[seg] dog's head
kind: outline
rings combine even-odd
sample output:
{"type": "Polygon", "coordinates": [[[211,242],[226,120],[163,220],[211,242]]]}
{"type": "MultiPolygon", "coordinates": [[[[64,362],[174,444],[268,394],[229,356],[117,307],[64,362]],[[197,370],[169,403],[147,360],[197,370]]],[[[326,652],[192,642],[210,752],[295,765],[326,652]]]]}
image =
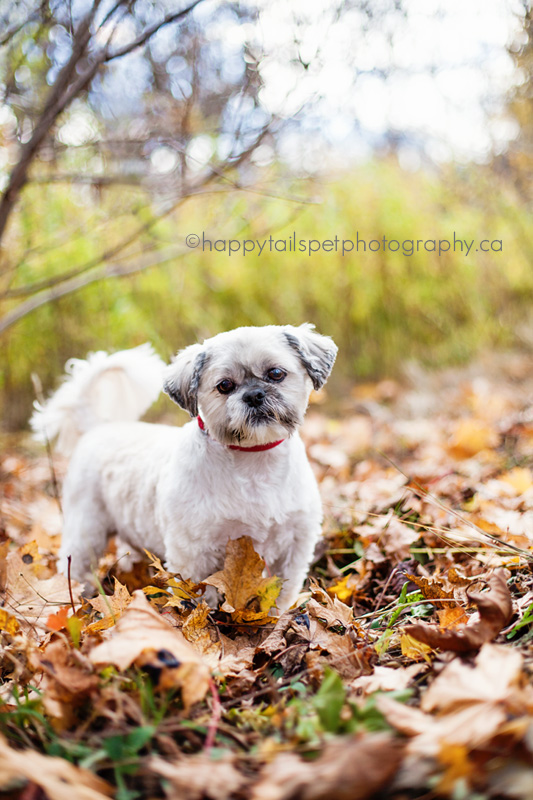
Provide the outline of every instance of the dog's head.
{"type": "Polygon", "coordinates": [[[287,437],[302,423],[311,389],[323,386],[330,374],[338,349],[330,338],[316,333],[311,325],[305,324],[299,327],[287,326],[245,327],[222,333],[181,351],[166,371],[164,390],[175,402],[194,416],[200,414],[209,433],[220,443],[248,446],[272,442],[287,437]]]}

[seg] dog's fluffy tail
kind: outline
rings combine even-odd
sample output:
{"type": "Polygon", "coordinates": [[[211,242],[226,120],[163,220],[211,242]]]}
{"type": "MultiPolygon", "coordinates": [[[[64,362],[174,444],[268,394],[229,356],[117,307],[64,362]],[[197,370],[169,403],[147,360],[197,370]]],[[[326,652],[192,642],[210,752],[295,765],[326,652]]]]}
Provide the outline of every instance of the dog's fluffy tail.
{"type": "Polygon", "coordinates": [[[71,453],[79,437],[91,428],[103,422],[138,420],[157,398],[162,388],[164,363],[148,343],[135,348],[110,354],[102,351],[89,354],[86,360],[70,359],[65,366],[66,375],[63,383],[55,393],[44,403],[35,402],[35,409],[30,422],[36,438],[43,443],[57,439],[56,449],[66,455],[71,453]]]}

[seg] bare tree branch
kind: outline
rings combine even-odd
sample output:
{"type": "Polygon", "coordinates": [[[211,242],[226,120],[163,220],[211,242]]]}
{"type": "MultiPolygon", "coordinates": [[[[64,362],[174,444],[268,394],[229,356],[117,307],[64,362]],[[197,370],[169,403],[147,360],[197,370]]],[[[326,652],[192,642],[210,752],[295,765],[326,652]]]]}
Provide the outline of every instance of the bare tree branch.
{"type": "Polygon", "coordinates": [[[46,7],[46,2],[43,0],[37,8],[27,17],[21,22],[14,25],[6,30],[0,38],[0,47],[4,46],[10,42],[27,24],[39,18],[43,13],[46,7]]]}
{"type": "Polygon", "coordinates": [[[90,274],[79,275],[65,282],[60,286],[48,289],[35,295],[19,305],[13,310],[0,319],[0,334],[28,314],[40,307],[50,302],[77,291],[92,283],[108,278],[122,277],[143,271],[149,268],[167,263],[188,252],[185,248],[181,247],[169,255],[168,252],[155,255],[145,261],[137,262],[132,265],[108,264],[104,266],[99,270],[90,274]]]}
{"type": "Polygon", "coordinates": [[[7,187],[0,201],[0,245],[9,218],[20,193],[28,181],[28,172],[31,164],[55,120],[83,90],[89,86],[98,71],[103,64],[125,56],[144,44],[163,27],[181,19],[191,12],[203,0],[196,0],[185,8],[167,15],[161,20],[148,27],[132,41],[115,51],[110,53],[107,45],[94,59],[88,68],[73,81],[78,63],[85,54],[92,37],[91,27],[102,0],[94,0],[91,10],[80,24],[74,36],[71,56],[60,72],[50,92],[39,120],[29,141],[23,146],[20,159],[11,173],[7,187]]]}
{"type": "Polygon", "coordinates": [[[107,53],[103,59],[106,62],[120,58],[130,53],[143,45],[156,33],[163,27],[181,19],[190,13],[203,0],[194,0],[194,2],[180,11],[167,14],[163,19],[149,27],[131,42],[125,45],[121,48],[112,53],[107,53]]]}
{"type": "Polygon", "coordinates": [[[20,192],[27,182],[29,168],[39,148],[56,118],[66,106],[66,91],[79,61],[86,51],[89,42],[91,38],[91,25],[101,0],[94,0],[91,10],[80,24],[73,41],[73,46],[71,56],[62,69],[49,94],[39,121],[36,126],[30,139],[22,148],[20,159],[11,173],[7,187],[0,201],[0,243],[3,236],[9,216],[14,206],[20,192]]]}
{"type": "MultiPolygon", "coordinates": [[[[69,271],[29,285],[7,290],[0,296],[0,300],[31,295],[71,281],[79,275],[86,273],[119,254],[130,244],[152,228],[155,224],[173,211],[190,197],[200,193],[202,189],[216,178],[223,180],[235,190],[240,190],[244,188],[224,173],[236,168],[247,159],[263,140],[271,125],[265,125],[258,133],[250,145],[231,162],[225,162],[218,166],[214,166],[193,186],[189,187],[175,203],[161,214],[137,227],[135,231],[120,243],[104,252],[99,257],[69,271]]],[[[28,301],[0,320],[0,332],[14,323],[10,322],[3,328],[2,323],[7,319],[18,320],[35,309],[28,301]],[[13,317],[18,308],[25,309],[20,316],[13,317]]]]}
{"type": "Polygon", "coordinates": [[[182,197],[168,209],[139,226],[129,235],[116,245],[108,249],[95,258],[69,271],[26,286],[8,290],[3,294],[2,299],[7,299],[32,295],[45,289],[53,287],[87,272],[114,258],[135,241],[144,233],[148,232],[159,222],[175,210],[186,198],[182,197]]]}

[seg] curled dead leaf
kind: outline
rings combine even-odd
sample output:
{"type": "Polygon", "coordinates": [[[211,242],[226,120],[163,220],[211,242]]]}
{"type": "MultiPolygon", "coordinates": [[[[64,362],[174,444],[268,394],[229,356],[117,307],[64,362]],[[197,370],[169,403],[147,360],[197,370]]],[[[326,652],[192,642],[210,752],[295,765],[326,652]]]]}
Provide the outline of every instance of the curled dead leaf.
{"type": "Polygon", "coordinates": [[[512,601],[503,570],[496,570],[487,580],[489,592],[472,592],[467,595],[477,605],[480,620],[470,625],[465,625],[452,629],[443,630],[425,623],[417,623],[405,626],[404,630],[406,634],[431,647],[460,652],[466,652],[479,649],[484,643],[492,641],[509,621],[512,615],[512,601]]]}

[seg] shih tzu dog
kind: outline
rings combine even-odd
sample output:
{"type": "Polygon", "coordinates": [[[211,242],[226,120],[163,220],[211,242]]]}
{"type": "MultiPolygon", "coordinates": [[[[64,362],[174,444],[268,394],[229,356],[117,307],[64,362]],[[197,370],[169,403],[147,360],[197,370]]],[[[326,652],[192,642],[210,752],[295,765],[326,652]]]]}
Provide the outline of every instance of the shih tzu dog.
{"type": "Polygon", "coordinates": [[[167,368],[148,345],[110,355],[95,352],[85,361],[73,360],[66,365],[70,375],[56,393],[33,414],[32,427],[44,439],[59,438],[58,446],[65,452],[77,441],[63,487],[64,529],[60,554],[60,570],[66,573],[69,556],[72,576],[81,581],[90,580],[90,571],[104,551],[108,537],[115,533],[136,550],[148,549],[163,559],[168,570],[198,582],[222,567],[227,540],[249,535],[271,572],[284,580],[278,604],[280,611],[293,604],[305,578],[321,528],[322,512],[319,491],[298,432],[313,388],[318,389],[328,380],[338,350],[333,341],[306,324],[299,326],[244,327],[225,332],[182,350],[167,368]],[[180,406],[194,419],[180,428],[136,421],[156,398],[161,388],[180,406]]]}

